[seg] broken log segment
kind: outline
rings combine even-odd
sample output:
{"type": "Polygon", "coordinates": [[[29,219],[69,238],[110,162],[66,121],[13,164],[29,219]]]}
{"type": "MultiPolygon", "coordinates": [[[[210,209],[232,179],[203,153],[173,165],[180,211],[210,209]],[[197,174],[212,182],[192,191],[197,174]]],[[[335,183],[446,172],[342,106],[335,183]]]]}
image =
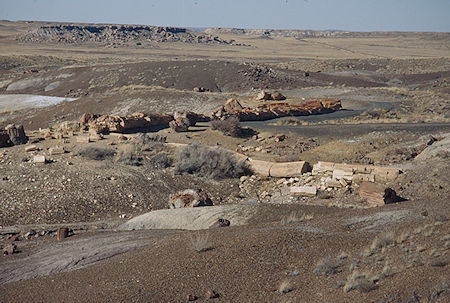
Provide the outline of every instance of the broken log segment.
{"type": "Polygon", "coordinates": [[[394,190],[390,188],[377,183],[363,182],[359,189],[359,196],[362,198],[367,199],[367,202],[373,206],[380,206],[397,202],[399,199],[394,190]]]}
{"type": "Polygon", "coordinates": [[[291,186],[290,189],[290,193],[291,195],[302,196],[306,196],[313,197],[317,195],[317,188],[314,186],[291,186]]]}

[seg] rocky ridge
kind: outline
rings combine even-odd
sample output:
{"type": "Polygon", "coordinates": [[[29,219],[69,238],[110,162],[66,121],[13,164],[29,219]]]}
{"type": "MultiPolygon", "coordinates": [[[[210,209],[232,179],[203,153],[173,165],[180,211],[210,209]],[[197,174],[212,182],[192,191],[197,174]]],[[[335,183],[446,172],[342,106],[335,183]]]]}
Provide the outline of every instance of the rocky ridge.
{"type": "Polygon", "coordinates": [[[54,24],[56,25],[42,26],[37,28],[27,33],[17,37],[18,42],[35,43],[49,42],[56,43],[75,44],[90,43],[88,42],[116,45],[121,45],[131,43],[135,43],[142,46],[142,42],[155,42],[159,43],[166,42],[179,42],[195,44],[197,43],[208,44],[234,44],[233,40],[228,41],[212,35],[192,32],[184,28],[132,25],[91,25],[85,24],[81,25],[69,24],[54,24]]]}

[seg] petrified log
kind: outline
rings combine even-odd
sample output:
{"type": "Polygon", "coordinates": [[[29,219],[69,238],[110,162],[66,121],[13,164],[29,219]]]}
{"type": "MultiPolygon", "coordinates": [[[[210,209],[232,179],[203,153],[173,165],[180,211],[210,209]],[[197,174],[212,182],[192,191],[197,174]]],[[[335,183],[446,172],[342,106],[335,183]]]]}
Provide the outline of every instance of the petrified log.
{"type": "Polygon", "coordinates": [[[15,145],[25,144],[28,142],[28,138],[25,134],[24,128],[23,125],[19,125],[9,124],[5,129],[7,132],[10,138],[11,142],[15,145]]]}
{"type": "Polygon", "coordinates": [[[365,198],[370,205],[377,206],[381,206],[387,204],[394,203],[398,201],[398,197],[393,189],[384,186],[380,184],[368,182],[363,182],[359,189],[359,194],[361,198],[365,198]]]}

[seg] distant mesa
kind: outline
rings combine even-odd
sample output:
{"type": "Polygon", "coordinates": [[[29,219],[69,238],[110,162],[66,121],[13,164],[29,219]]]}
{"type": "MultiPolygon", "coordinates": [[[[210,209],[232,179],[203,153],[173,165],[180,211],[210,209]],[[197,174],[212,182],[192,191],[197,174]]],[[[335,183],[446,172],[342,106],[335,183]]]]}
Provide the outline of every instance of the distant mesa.
{"type": "Polygon", "coordinates": [[[131,43],[138,45],[142,45],[144,41],[157,43],[168,42],[179,42],[195,44],[220,44],[239,45],[233,40],[225,40],[213,35],[192,31],[185,28],[154,26],[128,25],[110,25],[88,24],[55,24],[38,27],[27,33],[17,36],[17,41],[25,43],[59,43],[72,44],[95,43],[115,45],[125,45],[131,43]]]}

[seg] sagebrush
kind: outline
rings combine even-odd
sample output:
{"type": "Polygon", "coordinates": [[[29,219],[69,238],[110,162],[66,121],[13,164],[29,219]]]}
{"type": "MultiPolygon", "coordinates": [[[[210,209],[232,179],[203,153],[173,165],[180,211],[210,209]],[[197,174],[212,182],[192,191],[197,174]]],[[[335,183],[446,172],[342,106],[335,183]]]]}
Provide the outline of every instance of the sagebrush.
{"type": "Polygon", "coordinates": [[[233,156],[233,154],[221,148],[217,147],[213,148],[202,146],[198,144],[191,144],[182,149],[179,153],[175,165],[174,172],[177,174],[192,174],[198,176],[216,179],[241,177],[239,176],[250,174],[251,172],[245,160],[240,160],[233,156]]]}

